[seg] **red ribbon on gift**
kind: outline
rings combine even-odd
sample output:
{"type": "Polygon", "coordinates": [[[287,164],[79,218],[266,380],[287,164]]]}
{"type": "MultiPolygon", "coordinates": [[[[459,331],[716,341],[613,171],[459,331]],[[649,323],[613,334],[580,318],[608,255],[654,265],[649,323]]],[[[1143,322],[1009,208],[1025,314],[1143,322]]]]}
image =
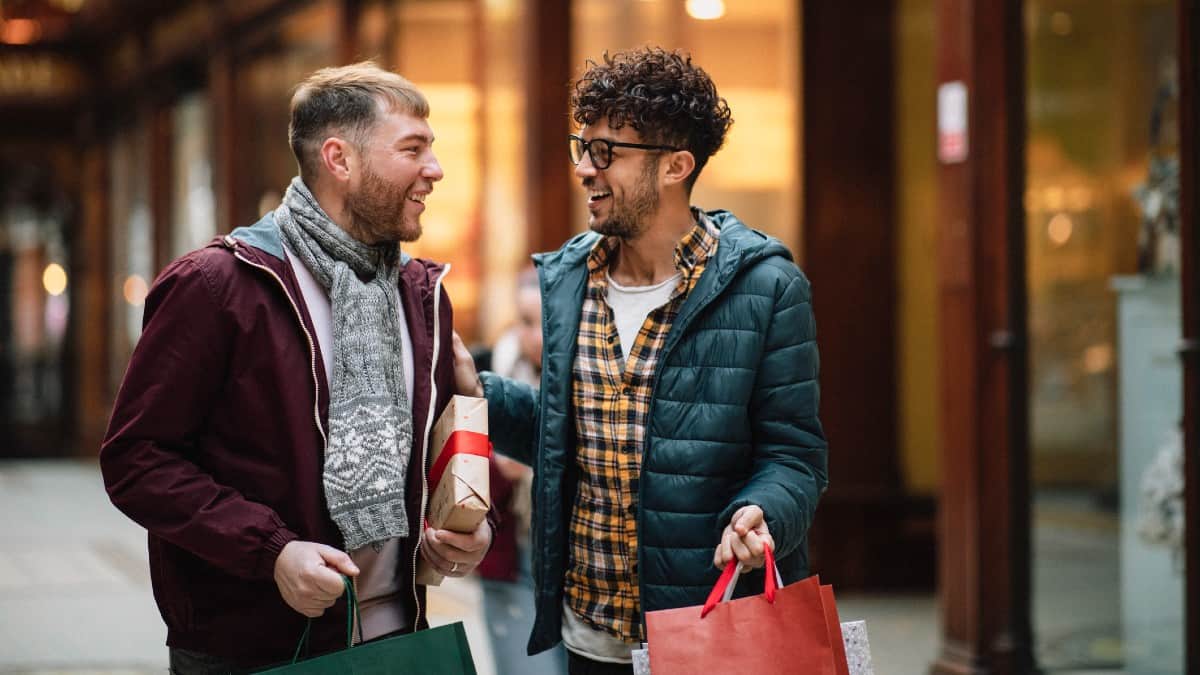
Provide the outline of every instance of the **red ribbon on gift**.
{"type": "Polygon", "coordinates": [[[492,446],[487,435],[469,431],[461,430],[453,432],[448,438],[442,450],[429,473],[430,484],[436,487],[439,483],[452,457],[458,455],[473,455],[491,459],[492,446]]]}

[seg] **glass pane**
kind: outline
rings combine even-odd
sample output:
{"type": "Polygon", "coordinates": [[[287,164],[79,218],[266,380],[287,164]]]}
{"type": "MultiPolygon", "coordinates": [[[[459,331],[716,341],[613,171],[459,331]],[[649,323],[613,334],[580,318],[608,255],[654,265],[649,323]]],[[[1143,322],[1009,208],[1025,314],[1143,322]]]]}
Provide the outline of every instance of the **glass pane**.
{"type": "Polygon", "coordinates": [[[236,126],[239,134],[236,151],[240,157],[254,158],[254,170],[237,172],[236,201],[237,218],[232,227],[250,224],[278,205],[289,182],[298,172],[295,159],[286,141],[291,95],[296,84],[317,69],[335,64],[335,31],[329,28],[336,25],[337,11],[332,1],[314,3],[290,14],[282,22],[270,25],[257,51],[239,57],[236,80],[238,110],[243,117],[236,126]]]}
{"type": "Polygon", "coordinates": [[[478,337],[488,344],[494,344],[501,333],[515,322],[516,279],[520,269],[529,264],[525,214],[527,214],[526,169],[526,53],[529,37],[525,28],[524,13],[527,4],[523,2],[485,2],[484,7],[483,67],[484,77],[483,139],[482,186],[481,196],[483,219],[482,273],[478,317],[480,329],[478,337]]]}
{"type": "Polygon", "coordinates": [[[1031,421],[1034,499],[1034,619],[1038,663],[1048,672],[1087,669],[1119,670],[1132,673],[1182,673],[1182,572],[1169,543],[1146,524],[1162,524],[1162,504],[1149,504],[1143,496],[1157,469],[1169,475],[1181,408],[1180,371],[1173,350],[1180,331],[1177,237],[1177,172],[1172,203],[1169,166],[1176,154],[1177,122],[1174,117],[1175,3],[1158,0],[1079,2],[1068,0],[1032,0],[1027,4],[1028,104],[1028,179],[1026,201],[1031,347],[1031,421]]]}
{"type": "Polygon", "coordinates": [[[141,330],[144,301],[155,273],[152,225],[149,201],[149,150],[147,125],[141,124],[135,128],[117,135],[110,147],[110,211],[112,256],[110,346],[110,391],[115,395],[141,330]]]}
{"type": "Polygon", "coordinates": [[[173,112],[172,164],[173,168],[171,247],[170,255],[172,259],[206,244],[216,234],[211,155],[211,132],[208,96],[201,94],[193,94],[178,103],[173,112]]]}
{"type": "MultiPolygon", "coordinates": [[[[573,4],[576,71],[581,74],[587,59],[599,60],[607,49],[611,52],[647,45],[686,50],[711,77],[732,110],[734,123],[723,147],[706,166],[693,192],[693,203],[706,209],[726,208],[751,226],[781,239],[794,252],[799,253],[799,137],[799,32],[798,3],[785,1],[664,3],[636,0],[580,0],[573,4]],[[721,14],[709,20],[706,10],[721,14]]],[[[575,181],[575,228],[582,232],[587,222],[586,198],[575,181]]],[[[567,164],[564,138],[563,161],[567,164]]]]}
{"type": "Polygon", "coordinates": [[[30,147],[7,157],[0,157],[0,432],[7,441],[0,443],[0,456],[25,456],[63,451],[65,400],[63,372],[69,309],[71,263],[66,226],[72,211],[55,167],[37,157],[30,147]]]}
{"type": "Polygon", "coordinates": [[[452,263],[452,271],[444,281],[455,308],[455,328],[468,342],[478,337],[478,316],[480,288],[481,181],[485,148],[480,124],[482,100],[480,74],[476,67],[481,47],[475,28],[482,4],[469,0],[445,0],[431,3],[403,3],[398,9],[400,17],[394,68],[427,94],[431,109],[429,121],[437,139],[434,148],[445,175],[427,200],[428,210],[422,215],[423,233],[419,241],[404,247],[414,255],[452,263]]]}

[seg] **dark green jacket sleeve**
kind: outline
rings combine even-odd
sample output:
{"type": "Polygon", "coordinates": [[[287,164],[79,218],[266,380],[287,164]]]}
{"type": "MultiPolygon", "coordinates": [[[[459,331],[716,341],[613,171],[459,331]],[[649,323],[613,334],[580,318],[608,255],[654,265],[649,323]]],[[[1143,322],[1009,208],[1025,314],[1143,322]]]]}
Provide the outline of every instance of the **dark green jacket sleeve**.
{"type": "Polygon", "coordinates": [[[818,372],[819,362],[809,282],[794,266],[781,267],[772,317],[758,369],[750,408],[754,441],[754,470],[748,481],[723,514],[720,523],[723,528],[738,508],[754,503],[763,509],[779,557],[788,556],[803,541],[813,518],[819,497],[827,487],[827,445],[818,416],[819,398],[818,372]]]}
{"type": "Polygon", "coordinates": [[[480,375],[488,405],[489,436],[495,450],[528,465],[532,464],[536,450],[538,422],[540,406],[538,390],[529,385],[485,371],[480,375]]]}

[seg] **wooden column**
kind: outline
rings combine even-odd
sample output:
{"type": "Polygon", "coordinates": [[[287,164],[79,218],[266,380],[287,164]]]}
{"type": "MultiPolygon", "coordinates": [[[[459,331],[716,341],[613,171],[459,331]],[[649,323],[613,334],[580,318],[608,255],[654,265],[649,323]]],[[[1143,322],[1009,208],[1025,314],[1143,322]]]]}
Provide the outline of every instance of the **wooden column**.
{"type": "Polygon", "coordinates": [[[803,111],[802,118],[803,233],[804,269],[812,281],[821,357],[821,418],[829,440],[830,489],[822,499],[810,537],[813,569],[840,588],[933,586],[934,556],[932,500],[907,496],[900,476],[897,438],[895,280],[894,131],[894,11],[892,2],[859,3],[802,2],[803,111]]]}
{"type": "Polygon", "coordinates": [[[960,82],[967,88],[967,155],[964,161],[939,164],[939,293],[941,313],[943,473],[939,531],[940,556],[939,579],[943,616],[943,645],[933,673],[1025,673],[1031,671],[1028,428],[1025,400],[1027,368],[1024,250],[1024,49],[1021,2],[999,3],[988,0],[938,0],[938,84],[960,82]]]}
{"type": "MultiPolygon", "coordinates": [[[[213,134],[213,186],[217,232],[228,232],[239,224],[238,200],[240,196],[237,191],[240,164],[237,149],[237,126],[239,118],[236,102],[235,64],[232,47],[225,41],[214,50],[209,62],[208,87],[213,134]]],[[[217,35],[225,34],[218,30],[217,35]]]]}
{"type": "Polygon", "coordinates": [[[526,178],[528,202],[527,240],[532,252],[558,249],[572,233],[570,201],[571,197],[569,163],[567,157],[567,138],[572,128],[568,115],[568,89],[572,73],[572,2],[568,0],[532,0],[528,9],[528,35],[537,37],[526,46],[527,116],[526,178]]]}
{"type": "MultiPolygon", "coordinates": [[[[1200,3],[1196,0],[1179,0],[1178,45],[1180,63],[1181,201],[1182,298],[1184,379],[1185,491],[1186,552],[1185,556],[1186,582],[1185,636],[1196,636],[1200,631],[1200,526],[1200,434],[1200,193],[1200,83],[1200,3]]],[[[1200,673],[1200,643],[1194,639],[1186,640],[1185,673],[1200,673]]]]}
{"type": "Polygon", "coordinates": [[[151,166],[150,177],[150,200],[154,257],[152,274],[156,276],[171,260],[171,237],[173,226],[172,200],[173,196],[173,166],[172,157],[174,142],[173,133],[172,106],[164,101],[155,101],[148,109],[150,132],[149,150],[151,166]]]}
{"type": "Polygon", "coordinates": [[[359,23],[361,12],[362,0],[340,0],[337,6],[336,47],[338,61],[342,66],[359,61],[364,57],[359,52],[359,23]]]}
{"type": "Polygon", "coordinates": [[[109,371],[112,280],[110,205],[111,184],[107,143],[99,132],[96,112],[86,113],[76,136],[81,139],[79,213],[70,246],[73,252],[70,270],[70,334],[74,380],[75,447],[81,456],[98,456],[112,401],[109,385],[109,371]]]}

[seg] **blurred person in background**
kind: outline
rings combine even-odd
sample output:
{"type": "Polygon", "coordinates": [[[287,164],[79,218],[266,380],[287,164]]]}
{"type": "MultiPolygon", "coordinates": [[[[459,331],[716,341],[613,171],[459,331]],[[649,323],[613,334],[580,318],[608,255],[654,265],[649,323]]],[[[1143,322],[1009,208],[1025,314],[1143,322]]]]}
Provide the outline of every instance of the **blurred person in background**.
{"type": "MultiPolygon", "coordinates": [[[[807,532],[827,482],[827,446],[818,416],[818,358],[809,284],[782,243],[750,228],[726,211],[704,211],[690,205],[692,187],[709,158],[720,149],[733,118],[707,74],[681,54],[646,48],[593,61],[573,88],[571,108],[580,131],[568,139],[570,155],[587,198],[590,229],[554,252],[536,255],[543,301],[544,358],[541,388],[485,371],[481,381],[462,342],[455,342],[458,388],[487,397],[495,448],[534,466],[532,533],[537,614],[528,649],[533,654],[565,642],[571,674],[632,674],[631,653],[645,638],[644,612],[702,604],[722,568],[733,560],[749,568],[763,567],[766,547],[773,547],[784,584],[808,576],[807,532]]],[[[741,595],[764,587],[759,568],[737,590],[741,595]]]]}
{"type": "MultiPolygon", "coordinates": [[[[530,564],[529,535],[531,503],[532,471],[530,467],[496,452],[490,467],[492,498],[500,519],[491,549],[477,568],[482,581],[485,619],[489,630],[498,675],[559,675],[566,672],[566,655],[561,646],[534,656],[527,655],[524,641],[532,629],[535,610],[530,564]]],[[[516,301],[517,323],[499,338],[490,355],[490,367],[494,372],[535,387],[539,387],[542,358],[541,300],[536,270],[530,265],[518,275],[516,301]]]]}
{"type": "Polygon", "coordinates": [[[442,281],[448,267],[404,255],[400,244],[419,238],[425,198],[444,174],[433,151],[427,99],[410,82],[369,62],[317,71],[298,87],[291,101],[290,143],[300,168],[276,208],[252,226],[241,228],[171,263],[158,277],[146,301],[143,330],[119,392],[99,460],[113,504],[148,530],[153,592],[166,625],[171,673],[232,673],[292,659],[307,620],[313,620],[309,644],[314,654],[345,648],[346,612],[342,574],[353,578],[361,603],[361,638],[369,640],[426,627],[425,589],[414,581],[418,550],[445,576],[461,577],[476,567],[492,538],[487,521],[471,535],[422,529],[428,430],[455,390],[451,354],[452,312],[442,281]]]}

